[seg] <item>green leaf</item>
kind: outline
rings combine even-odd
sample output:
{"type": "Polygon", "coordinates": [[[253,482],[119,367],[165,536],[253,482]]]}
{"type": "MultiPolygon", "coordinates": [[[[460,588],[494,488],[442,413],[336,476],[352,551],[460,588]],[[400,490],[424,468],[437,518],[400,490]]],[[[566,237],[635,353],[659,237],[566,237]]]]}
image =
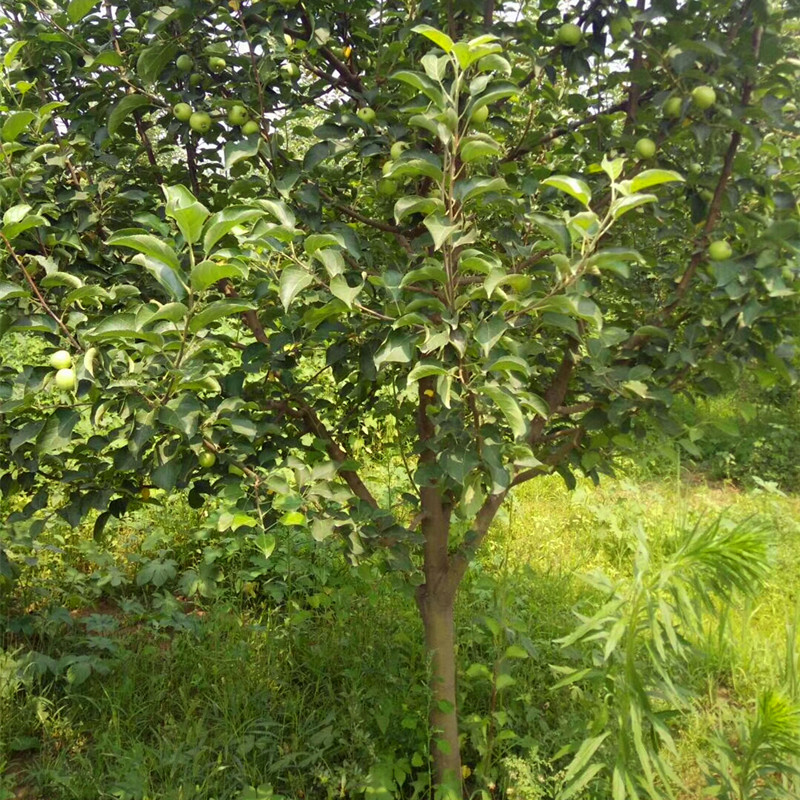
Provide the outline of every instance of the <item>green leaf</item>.
{"type": "Polygon", "coordinates": [[[490,398],[497,406],[505,417],[515,437],[522,437],[526,431],[526,422],[524,418],[520,407],[515,398],[500,387],[490,385],[486,385],[480,388],[480,392],[490,398]]]}
{"type": "Polygon", "coordinates": [[[99,5],[99,0],[70,0],[67,10],[68,17],[72,23],[76,23],[82,20],[95,6],[99,5]]]}
{"type": "Polygon", "coordinates": [[[414,350],[413,344],[408,334],[404,334],[399,332],[391,333],[387,340],[374,357],[374,364],[377,371],[386,363],[409,363],[412,358],[414,350]]]}
{"type": "Polygon", "coordinates": [[[288,311],[292,302],[299,293],[313,282],[312,276],[307,271],[295,267],[291,267],[283,270],[280,281],[279,296],[285,310],[288,311]]]}
{"type": "Polygon", "coordinates": [[[610,212],[613,218],[617,219],[632,210],[648,203],[657,202],[657,196],[652,194],[634,194],[629,196],[619,198],[613,202],[610,208],[610,212]]]}
{"type": "Polygon", "coordinates": [[[144,48],[139,55],[136,66],[136,72],[146,84],[155,83],[161,73],[171,61],[173,61],[178,51],[178,46],[176,42],[171,41],[156,43],[144,48]]]}
{"type": "Polygon", "coordinates": [[[460,226],[448,224],[450,221],[446,218],[440,215],[430,215],[423,220],[424,226],[428,229],[433,239],[435,250],[439,250],[444,244],[456,231],[460,230],[460,226]]]}
{"type": "Polygon", "coordinates": [[[575,779],[587,765],[599,748],[611,733],[607,731],[597,736],[585,739],[580,746],[574,758],[567,768],[563,779],[565,783],[569,783],[575,779]]]}
{"type": "Polygon", "coordinates": [[[9,224],[3,226],[2,231],[6,238],[10,240],[17,238],[20,234],[29,229],[44,226],[49,224],[45,218],[35,214],[29,214],[19,221],[9,224]]]}
{"type": "Polygon", "coordinates": [[[225,299],[213,302],[192,318],[189,324],[189,330],[194,333],[204,329],[216,320],[239,313],[257,308],[254,304],[237,300],[225,299]]]}
{"type": "MultiPolygon", "coordinates": [[[[400,70],[389,76],[394,80],[398,80],[415,88],[423,94],[436,105],[440,109],[444,107],[444,95],[441,89],[429,78],[426,75],[408,70],[400,70]]],[[[429,127],[426,123],[423,127],[429,127]]],[[[435,129],[431,132],[435,133],[435,129]]]]}
{"type": "Polygon", "coordinates": [[[416,213],[426,214],[427,215],[439,210],[443,210],[443,204],[441,200],[434,198],[423,197],[412,195],[398,200],[395,205],[394,210],[395,221],[399,223],[408,215],[416,213]]]}
{"type": "Polygon", "coordinates": [[[588,185],[582,180],[563,175],[556,175],[541,181],[541,185],[552,187],[571,196],[576,199],[588,208],[591,198],[591,191],[588,185]]]}
{"type": "Polygon", "coordinates": [[[2,127],[2,139],[7,142],[15,141],[37,116],[30,110],[26,109],[20,111],[12,112],[5,120],[2,127]]]}
{"type": "Polygon", "coordinates": [[[0,281],[0,301],[30,296],[29,290],[25,288],[9,282],[4,281],[0,281]]]}
{"type": "Polygon", "coordinates": [[[445,33],[429,25],[421,24],[412,28],[412,31],[423,35],[439,47],[445,52],[449,54],[453,49],[453,40],[445,33]]]}
{"type": "Polygon", "coordinates": [[[72,409],[61,408],[56,410],[48,419],[36,441],[36,449],[39,454],[51,454],[61,451],[70,445],[72,432],[80,418],[80,414],[72,409]]]}
{"type": "Polygon", "coordinates": [[[495,141],[486,137],[473,137],[464,139],[460,147],[460,157],[463,162],[468,163],[481,159],[499,155],[501,151],[501,146],[495,141]]]}
{"type": "Polygon", "coordinates": [[[306,518],[304,514],[298,511],[289,511],[281,518],[280,523],[285,526],[302,526],[306,525],[306,518]]]}
{"type": "Polygon", "coordinates": [[[424,157],[410,157],[393,163],[392,167],[387,173],[386,177],[392,178],[399,177],[427,177],[438,183],[442,182],[443,176],[441,162],[435,155],[429,154],[424,157]]]}
{"type": "Polygon", "coordinates": [[[570,237],[566,227],[562,222],[553,218],[540,214],[530,214],[530,220],[546,233],[555,246],[563,253],[569,252],[570,246],[570,237]]]}
{"type": "Polygon", "coordinates": [[[628,182],[632,193],[636,193],[654,186],[670,182],[686,182],[681,174],[672,170],[658,169],[650,169],[642,172],[637,175],[628,182]]]}
{"type": "Polygon", "coordinates": [[[259,217],[263,216],[264,212],[260,209],[246,206],[231,206],[215,214],[207,221],[203,241],[204,252],[208,255],[215,244],[234,228],[259,217]]]}
{"type": "Polygon", "coordinates": [[[416,382],[425,377],[434,376],[445,375],[449,374],[448,370],[438,364],[422,361],[416,364],[408,374],[407,379],[409,384],[416,382]]]}
{"type": "Polygon", "coordinates": [[[531,367],[527,360],[517,356],[511,355],[504,355],[496,359],[485,367],[488,371],[503,372],[518,372],[526,376],[531,375],[531,367]]]}
{"type": "MultiPolygon", "coordinates": [[[[275,549],[277,541],[273,533],[262,532],[253,538],[253,543],[265,559],[269,559],[275,549]]],[[[256,520],[249,518],[252,522],[254,527],[256,520]]],[[[237,521],[235,516],[232,528],[237,521]]],[[[243,515],[235,515],[238,517],[243,515]]]]}
{"type": "Polygon", "coordinates": [[[457,181],[455,185],[454,195],[461,203],[465,203],[483,194],[491,192],[503,192],[508,189],[506,182],[503,178],[497,177],[493,178],[475,178],[465,181],[457,181]]]}
{"type": "Polygon", "coordinates": [[[357,286],[351,288],[343,275],[337,275],[330,281],[330,290],[333,295],[344,302],[349,309],[353,309],[353,304],[355,299],[362,290],[363,286],[363,282],[357,286]]]}
{"type": "Polygon", "coordinates": [[[233,262],[205,260],[196,264],[190,274],[190,282],[191,286],[194,291],[203,291],[217,282],[226,278],[241,277],[243,273],[242,268],[233,262]]]}
{"type": "Polygon", "coordinates": [[[162,188],[167,199],[166,215],[175,220],[187,244],[193,244],[199,241],[203,227],[210,213],[206,207],[200,203],[188,189],[180,184],[162,188]]]}
{"type": "Polygon", "coordinates": [[[135,111],[145,106],[151,105],[151,101],[147,96],[140,94],[129,94],[124,98],[113,108],[109,114],[107,125],[109,135],[114,136],[124,121],[135,111]]]}
{"type": "Polygon", "coordinates": [[[130,233],[122,231],[112,235],[106,240],[106,244],[110,246],[126,247],[134,249],[154,260],[158,261],[174,270],[179,269],[179,259],[174,250],[163,240],[145,232],[137,233],[130,233]]]}
{"type": "Polygon", "coordinates": [[[234,141],[229,141],[225,144],[224,151],[224,161],[227,169],[231,169],[235,164],[242,160],[256,156],[258,153],[262,137],[258,134],[254,134],[234,141]]]}
{"type": "Polygon", "coordinates": [[[182,300],[188,295],[188,289],[177,270],[160,260],[140,252],[131,259],[131,263],[140,265],[147,269],[175,300],[182,300]]]}
{"type": "Polygon", "coordinates": [[[624,158],[618,158],[610,159],[604,154],[601,164],[602,169],[608,176],[612,182],[617,180],[621,174],[624,166],[625,160],[624,158]]]}

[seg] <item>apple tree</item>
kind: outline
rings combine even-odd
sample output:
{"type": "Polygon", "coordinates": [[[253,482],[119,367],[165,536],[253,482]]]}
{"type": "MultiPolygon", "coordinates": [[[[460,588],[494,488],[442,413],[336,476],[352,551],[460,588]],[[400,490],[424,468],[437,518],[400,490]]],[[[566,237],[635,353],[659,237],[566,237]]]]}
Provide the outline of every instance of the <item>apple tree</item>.
{"type": "MultiPolygon", "coordinates": [[[[335,536],[351,559],[382,551],[389,566],[412,574],[432,670],[431,753],[437,783],[460,794],[461,774],[453,610],[459,585],[513,487],[547,473],[598,479],[650,424],[660,425],[691,453],[695,443],[669,413],[677,394],[714,394],[754,367],[764,383],[793,378],[800,227],[797,216],[797,60],[791,48],[797,26],[785,2],[688,0],[504,3],[500,0],[404,3],[177,0],[173,3],[24,0],[3,5],[0,329],[8,349],[24,338],[42,343],[0,367],[0,493],[23,501],[5,524],[34,538],[56,513],[73,525],[92,514],[96,532],[141,501],[143,487],[185,491],[195,506],[214,495],[249,528],[273,532],[297,526],[319,541],[335,536]],[[367,417],[396,425],[395,453],[407,476],[403,492],[387,493],[351,451],[367,417]]],[[[636,796],[634,776],[619,797],[636,796]]]]}

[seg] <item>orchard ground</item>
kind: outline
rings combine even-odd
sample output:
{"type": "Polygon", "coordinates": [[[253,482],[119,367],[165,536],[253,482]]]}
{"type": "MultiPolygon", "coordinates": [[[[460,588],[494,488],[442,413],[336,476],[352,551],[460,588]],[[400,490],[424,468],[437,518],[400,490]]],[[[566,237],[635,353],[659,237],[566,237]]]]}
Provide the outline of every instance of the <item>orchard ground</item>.
{"type": "MultiPolygon", "coordinates": [[[[0,691],[6,711],[0,718],[0,796],[35,798],[244,798],[424,797],[429,790],[426,667],[410,587],[369,559],[349,567],[329,541],[317,546],[298,535],[287,535],[264,562],[230,532],[213,535],[202,527],[209,508],[191,510],[183,497],[158,492],[97,544],[89,527],[51,529],[37,554],[40,566],[25,573],[2,601],[9,621],[0,662],[0,691]]],[[[554,690],[554,665],[580,665],[587,653],[557,644],[600,597],[580,577],[601,569],[612,581],[629,579],[642,531],[655,560],[680,528],[717,515],[763,522],[771,533],[773,573],[756,600],[727,610],[680,670],[692,691],[692,711],[679,726],[676,753],[669,758],[685,786],[683,798],[697,797],[704,785],[700,764],[711,753],[710,738],[750,710],[764,687],[780,687],[797,698],[799,661],[794,639],[800,584],[800,497],[768,481],[712,480],[676,453],[663,445],[622,466],[619,476],[596,487],[584,480],[571,493],[555,475],[521,487],[496,525],[497,536],[469,572],[458,601],[459,665],[467,786],[481,778],[489,797],[553,798],[572,755],[558,755],[561,747],[577,738],[597,711],[598,697],[575,686],[554,690]],[[525,647],[514,659],[504,659],[511,638],[525,647]]],[[[723,420],[735,403],[722,400],[696,421],[723,420]]],[[[390,487],[392,467],[377,463],[372,479],[390,487]]]]}

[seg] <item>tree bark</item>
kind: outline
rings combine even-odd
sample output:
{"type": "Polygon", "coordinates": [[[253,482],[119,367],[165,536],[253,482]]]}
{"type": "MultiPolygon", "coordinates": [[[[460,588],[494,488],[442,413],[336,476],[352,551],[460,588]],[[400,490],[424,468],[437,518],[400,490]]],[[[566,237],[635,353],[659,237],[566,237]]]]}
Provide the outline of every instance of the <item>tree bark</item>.
{"type": "Polygon", "coordinates": [[[435,784],[444,797],[461,798],[461,765],[456,698],[456,668],[454,610],[455,592],[441,585],[436,589],[426,584],[418,589],[417,600],[425,632],[425,640],[431,663],[431,707],[429,718],[431,733],[431,745],[430,750],[433,761],[435,784]]]}

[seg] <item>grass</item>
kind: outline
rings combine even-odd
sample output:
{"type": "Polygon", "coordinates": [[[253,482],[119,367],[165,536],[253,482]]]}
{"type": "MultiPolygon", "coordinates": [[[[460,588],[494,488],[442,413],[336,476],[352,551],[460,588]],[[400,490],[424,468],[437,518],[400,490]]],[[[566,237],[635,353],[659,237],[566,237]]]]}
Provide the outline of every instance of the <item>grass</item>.
{"type": "MultiPolygon", "coordinates": [[[[291,587],[277,572],[245,583],[237,578],[247,561],[239,551],[220,559],[217,591],[187,600],[181,590],[181,568],[199,566],[205,546],[224,550],[230,543],[197,539],[200,517],[177,498],[143,510],[98,546],[87,531],[55,530],[36,570],[28,570],[4,602],[9,619],[0,664],[0,700],[8,713],[0,714],[0,797],[60,798],[216,798],[428,797],[426,668],[412,588],[375,564],[347,567],[332,550],[294,543],[291,587]],[[135,576],[149,560],[170,558],[179,566],[160,586],[136,583],[135,576]],[[49,657],[61,668],[46,671],[49,657]]],[[[799,655],[787,626],[797,625],[800,581],[800,499],[763,489],[744,489],[685,476],[653,480],[622,478],[595,488],[586,481],[570,494],[555,477],[522,486],[497,522],[493,538],[467,576],[458,604],[460,684],[465,761],[474,790],[528,798],[553,797],[569,760],[557,751],[580,738],[597,715],[598,697],[578,685],[555,691],[552,665],[581,661],[583,653],[564,651],[555,641],[575,628],[575,609],[595,609],[600,597],[579,576],[600,569],[613,580],[629,579],[640,526],[656,559],[682,524],[722,513],[731,518],[765,520],[772,531],[773,577],[754,601],[723,613],[721,626],[708,628],[690,663],[680,666],[694,694],[694,712],[677,727],[678,747],[671,760],[692,795],[703,787],[700,757],[712,755],[711,736],[749,709],[762,689],[778,686],[797,699],[799,655]],[[525,650],[506,657],[513,643],[525,650]]],[[[285,553],[275,552],[273,561],[285,564],[285,553]]]]}

